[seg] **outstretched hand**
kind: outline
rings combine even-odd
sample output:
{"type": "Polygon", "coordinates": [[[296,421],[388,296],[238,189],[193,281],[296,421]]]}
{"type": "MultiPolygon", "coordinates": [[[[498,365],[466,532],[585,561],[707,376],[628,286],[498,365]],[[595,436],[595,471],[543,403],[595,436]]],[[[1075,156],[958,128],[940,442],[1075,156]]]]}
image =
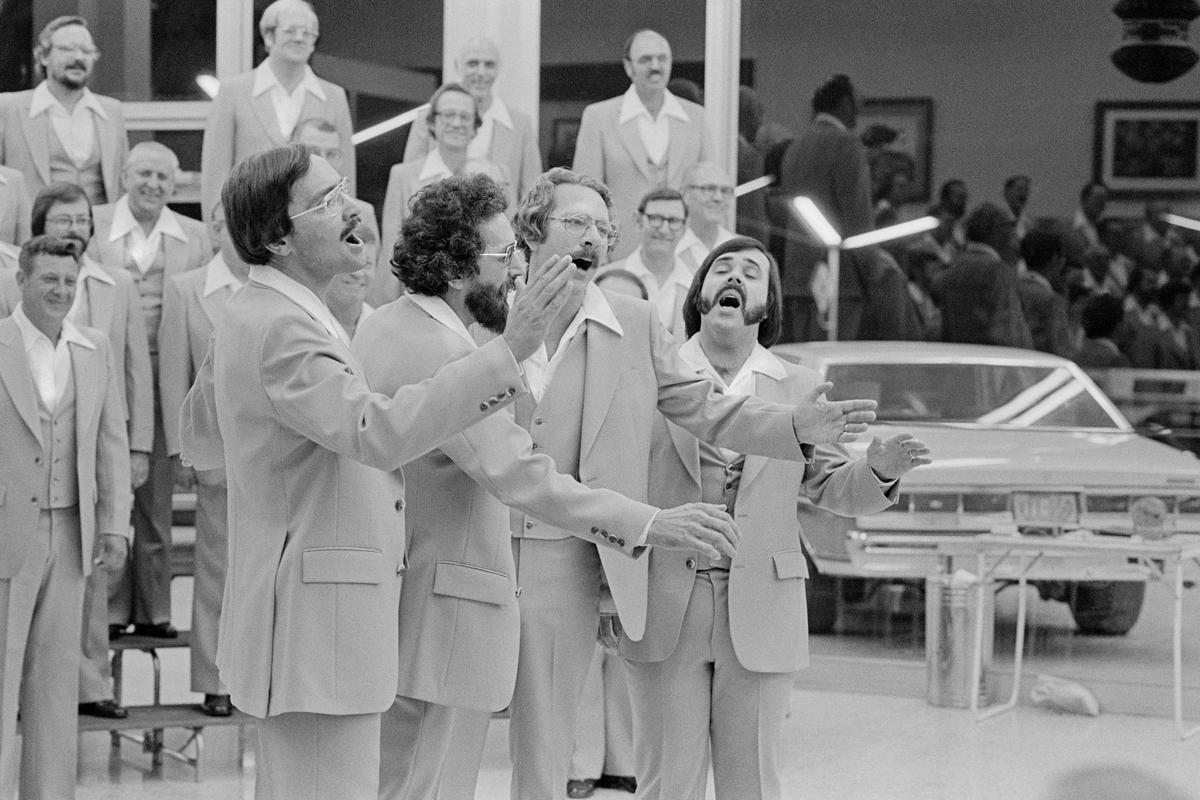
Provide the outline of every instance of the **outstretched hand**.
{"type": "Polygon", "coordinates": [[[813,444],[840,443],[854,441],[858,435],[866,432],[869,423],[875,420],[876,401],[864,399],[836,401],[829,401],[824,395],[834,386],[829,382],[823,382],[812,389],[804,400],[796,406],[793,412],[793,425],[798,441],[813,444]]]}
{"type": "Polygon", "coordinates": [[[885,441],[875,437],[867,448],[867,463],[881,479],[891,481],[919,466],[931,464],[929,448],[911,434],[900,433],[885,441]]]}
{"type": "Polygon", "coordinates": [[[659,511],[650,526],[647,536],[647,545],[671,549],[692,549],[697,550],[714,561],[724,555],[733,557],[740,535],[732,519],[722,506],[697,502],[659,511]]]}
{"type": "Polygon", "coordinates": [[[503,335],[515,359],[520,362],[531,356],[543,341],[548,327],[569,300],[569,280],[573,267],[569,256],[551,258],[531,274],[528,284],[521,276],[515,279],[515,295],[509,310],[503,335]]]}

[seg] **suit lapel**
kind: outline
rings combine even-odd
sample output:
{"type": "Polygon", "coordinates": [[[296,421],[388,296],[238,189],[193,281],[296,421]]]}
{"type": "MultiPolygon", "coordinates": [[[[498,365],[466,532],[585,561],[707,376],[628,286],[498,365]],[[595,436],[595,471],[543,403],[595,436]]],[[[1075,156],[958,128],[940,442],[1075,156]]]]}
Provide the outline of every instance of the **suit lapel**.
{"type": "Polygon", "coordinates": [[[109,330],[114,310],[114,298],[108,286],[98,279],[90,278],[84,282],[84,290],[86,294],[87,319],[83,324],[105,331],[109,330]]]}
{"type": "Polygon", "coordinates": [[[230,294],[230,290],[226,288],[205,296],[203,283],[197,283],[194,290],[197,301],[210,325],[210,330],[216,327],[230,294]]]}
{"type": "Polygon", "coordinates": [[[92,356],[95,351],[70,342],[69,347],[75,386],[77,434],[82,442],[86,431],[96,424],[94,417],[99,411],[104,398],[103,393],[103,384],[98,373],[97,359],[92,356]]]}
{"type": "MultiPolygon", "coordinates": [[[[784,402],[788,399],[782,382],[758,372],[755,377],[755,395],[762,399],[775,402],[784,402]]],[[[758,476],[769,460],[765,457],[756,455],[746,455],[739,492],[747,488],[758,476]]]]}
{"type": "Polygon", "coordinates": [[[697,488],[702,487],[699,442],[693,435],[677,425],[668,422],[667,427],[678,456],[697,488]]]}
{"type": "Polygon", "coordinates": [[[629,154],[634,164],[648,181],[653,181],[654,177],[651,173],[648,154],[640,136],[636,119],[629,120],[622,125],[619,121],[619,105],[614,122],[618,130],[621,141],[629,154]]]}
{"type": "Polygon", "coordinates": [[[49,148],[49,137],[52,133],[50,128],[48,112],[40,114],[33,118],[28,115],[29,107],[27,103],[20,111],[21,126],[35,167],[44,185],[50,183],[49,148]]]}
{"type": "Polygon", "coordinates": [[[620,338],[618,334],[603,325],[587,323],[586,339],[586,359],[580,458],[581,465],[587,457],[607,416],[621,367],[614,345],[620,338]]]}
{"type": "Polygon", "coordinates": [[[97,138],[100,149],[100,160],[102,176],[106,186],[106,191],[113,200],[119,197],[121,164],[118,163],[119,149],[115,127],[112,123],[93,114],[97,138]],[[113,194],[114,188],[119,193],[113,194]]]}
{"type": "Polygon", "coordinates": [[[18,412],[39,443],[42,443],[41,428],[32,376],[24,350],[22,338],[15,322],[9,318],[0,322],[0,381],[4,386],[18,412]]]}
{"type": "MultiPolygon", "coordinates": [[[[498,122],[493,122],[489,158],[496,164],[507,168],[513,146],[514,134],[513,130],[498,122]]],[[[509,175],[509,180],[515,185],[520,179],[520,175],[509,175]]]]}
{"type": "Polygon", "coordinates": [[[164,278],[182,273],[186,268],[188,243],[179,241],[174,236],[162,236],[164,251],[164,278]]]}
{"type": "Polygon", "coordinates": [[[274,146],[282,146],[286,143],[280,133],[277,119],[269,91],[266,91],[251,99],[251,104],[257,117],[274,146]]]}

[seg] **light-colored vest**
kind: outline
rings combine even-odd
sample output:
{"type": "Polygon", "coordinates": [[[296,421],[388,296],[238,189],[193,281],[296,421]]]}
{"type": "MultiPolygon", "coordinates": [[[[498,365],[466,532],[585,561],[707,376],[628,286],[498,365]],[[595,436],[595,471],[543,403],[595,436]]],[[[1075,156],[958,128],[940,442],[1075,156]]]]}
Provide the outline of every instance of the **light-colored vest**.
{"type": "Polygon", "coordinates": [[[55,409],[51,412],[37,393],[43,445],[42,467],[44,479],[40,506],[43,510],[69,508],[79,505],[77,454],[75,383],[72,370],[64,392],[60,398],[55,409]]]}
{"type": "Polygon", "coordinates": [[[165,237],[160,237],[159,249],[151,266],[143,274],[130,253],[128,233],[124,240],[124,267],[130,274],[139,292],[149,343],[149,350],[153,361],[157,367],[158,344],[157,340],[161,317],[165,275],[165,237]]]}
{"type": "Polygon", "coordinates": [[[93,145],[91,153],[83,166],[78,166],[67,153],[52,126],[50,126],[50,140],[49,159],[51,182],[65,182],[77,184],[85,191],[93,206],[108,202],[101,168],[99,135],[93,116],[93,145]]]}
{"type": "MultiPolygon", "coordinates": [[[[558,472],[570,475],[578,480],[582,429],[582,418],[586,356],[586,328],[567,345],[567,350],[540,402],[534,405],[532,395],[519,396],[516,405],[516,420],[529,431],[534,444],[534,451],[553,457],[558,472]]],[[[512,525],[514,536],[547,539],[562,539],[573,535],[565,531],[514,511],[512,525]]]]}

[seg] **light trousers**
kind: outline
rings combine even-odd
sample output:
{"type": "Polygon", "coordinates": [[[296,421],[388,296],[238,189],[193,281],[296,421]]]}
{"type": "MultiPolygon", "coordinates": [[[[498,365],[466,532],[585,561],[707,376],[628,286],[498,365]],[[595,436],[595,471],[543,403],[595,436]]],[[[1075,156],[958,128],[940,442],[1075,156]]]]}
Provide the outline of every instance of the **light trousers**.
{"type": "Polygon", "coordinates": [[[602,775],[631,776],[635,774],[632,737],[632,713],[624,659],[597,643],[577,714],[575,729],[575,742],[569,775],[571,779],[596,779],[602,775]]]}
{"type": "Polygon", "coordinates": [[[255,794],[257,800],[377,800],[379,781],[380,714],[332,715],[294,712],[281,714],[257,720],[258,747],[255,794]]]}
{"type": "Polygon", "coordinates": [[[398,696],[392,707],[381,716],[379,800],[452,800],[473,798],[491,713],[485,710],[455,708],[406,697],[398,696]]]}

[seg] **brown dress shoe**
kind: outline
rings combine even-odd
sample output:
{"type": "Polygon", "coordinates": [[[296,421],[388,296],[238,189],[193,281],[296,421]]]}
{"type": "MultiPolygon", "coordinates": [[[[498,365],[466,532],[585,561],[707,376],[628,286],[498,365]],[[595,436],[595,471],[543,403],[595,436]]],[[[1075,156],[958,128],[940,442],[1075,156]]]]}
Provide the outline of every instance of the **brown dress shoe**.
{"type": "Polygon", "coordinates": [[[201,711],[208,716],[219,717],[227,717],[232,715],[232,708],[230,696],[226,694],[206,694],[204,700],[199,706],[201,711]]]}
{"type": "Polygon", "coordinates": [[[129,711],[112,699],[104,699],[97,701],[78,704],[78,714],[111,719],[126,719],[129,711]]]}
{"type": "Polygon", "coordinates": [[[166,623],[135,624],[133,627],[133,634],[148,637],[174,639],[178,637],[178,631],[172,624],[166,623]]]}
{"type": "Polygon", "coordinates": [[[581,798],[589,798],[594,795],[596,782],[595,779],[570,779],[567,784],[567,797],[572,799],[581,798]]]}

